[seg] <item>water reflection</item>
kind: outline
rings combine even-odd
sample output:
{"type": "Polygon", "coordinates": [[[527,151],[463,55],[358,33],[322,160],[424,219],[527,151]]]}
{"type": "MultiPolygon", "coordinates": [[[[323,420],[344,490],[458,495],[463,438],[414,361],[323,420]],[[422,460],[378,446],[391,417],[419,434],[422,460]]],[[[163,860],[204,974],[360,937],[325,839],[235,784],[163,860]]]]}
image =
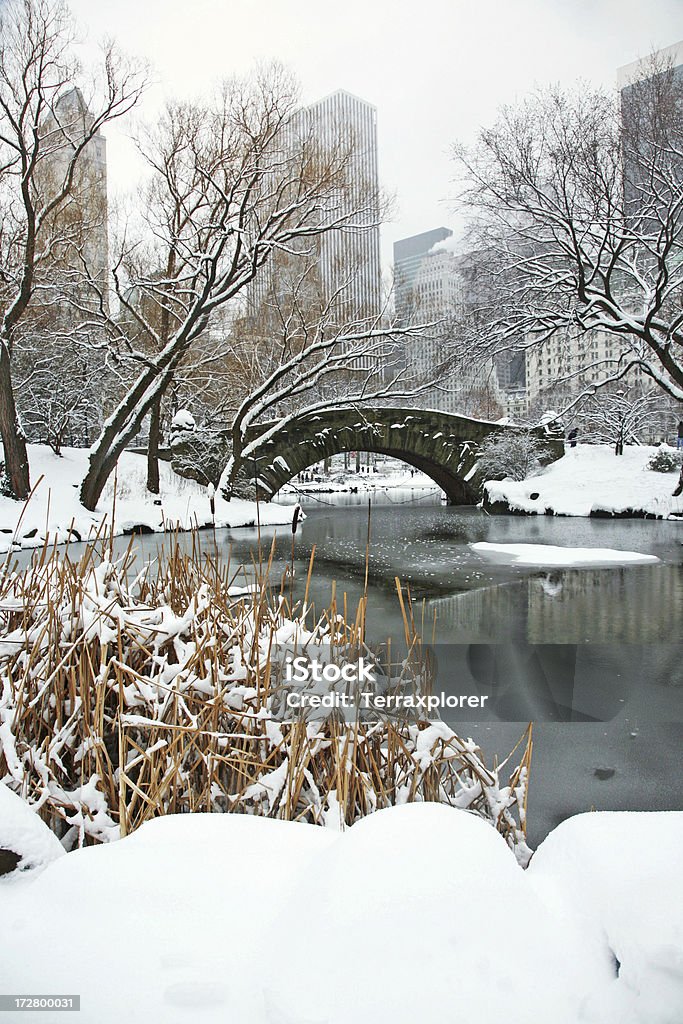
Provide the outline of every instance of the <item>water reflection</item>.
{"type": "Polygon", "coordinates": [[[427,601],[428,615],[436,614],[439,636],[448,635],[453,642],[498,642],[508,640],[525,640],[531,643],[598,643],[602,642],[647,643],[677,639],[683,619],[683,574],[680,566],[664,564],[604,570],[582,569],[543,574],[516,581],[440,597],[427,601]]]}
{"type": "MultiPolygon", "coordinates": [[[[637,520],[600,520],[545,517],[490,517],[476,509],[445,507],[435,494],[397,490],[373,495],[370,511],[367,495],[325,495],[305,500],[307,519],[295,540],[295,574],[301,597],[312,548],[317,549],[309,597],[317,610],[327,607],[333,592],[353,608],[363,593],[369,515],[371,536],[368,564],[369,594],[368,631],[374,642],[404,634],[395,580],[410,588],[417,623],[427,640],[438,642],[500,642],[518,639],[534,643],[652,642],[678,638],[683,609],[683,528],[680,523],[637,520]],[[616,548],[654,554],[663,561],[656,565],[551,571],[487,562],[468,547],[479,540],[497,543],[533,542],[563,546],[616,548]]],[[[272,543],[276,544],[271,578],[276,586],[291,559],[291,530],[285,526],[203,532],[200,539],[204,550],[238,567],[243,563],[245,582],[251,578],[254,564],[267,561],[272,543]]],[[[134,539],[139,559],[153,558],[167,541],[159,535],[134,539]]],[[[130,538],[120,538],[114,547],[121,552],[130,538]]],[[[181,545],[192,540],[181,535],[181,545]]]]}

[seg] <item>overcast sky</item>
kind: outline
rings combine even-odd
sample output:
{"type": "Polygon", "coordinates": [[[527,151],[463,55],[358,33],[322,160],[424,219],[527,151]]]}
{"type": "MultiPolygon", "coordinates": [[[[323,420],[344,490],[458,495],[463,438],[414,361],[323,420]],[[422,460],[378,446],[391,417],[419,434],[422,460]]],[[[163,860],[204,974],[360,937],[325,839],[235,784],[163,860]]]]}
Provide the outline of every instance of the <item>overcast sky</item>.
{"type": "MultiPolygon", "coordinates": [[[[255,61],[278,58],[293,70],[301,83],[303,101],[309,102],[341,87],[373,103],[378,109],[380,177],[383,187],[396,196],[396,216],[382,231],[384,263],[391,261],[391,245],[396,239],[454,221],[448,202],[452,169],[448,148],[455,139],[472,140],[479,124],[490,123],[499,104],[514,102],[540,83],[574,83],[578,78],[613,87],[617,67],[683,38],[683,0],[343,0],[115,0],[72,0],[71,7],[89,41],[113,35],[127,51],[146,57],[152,64],[157,85],[144,102],[144,110],[151,113],[166,95],[197,94],[222,77],[248,71],[255,61]]],[[[113,191],[132,185],[134,153],[118,131],[107,130],[110,180],[113,191]]]]}

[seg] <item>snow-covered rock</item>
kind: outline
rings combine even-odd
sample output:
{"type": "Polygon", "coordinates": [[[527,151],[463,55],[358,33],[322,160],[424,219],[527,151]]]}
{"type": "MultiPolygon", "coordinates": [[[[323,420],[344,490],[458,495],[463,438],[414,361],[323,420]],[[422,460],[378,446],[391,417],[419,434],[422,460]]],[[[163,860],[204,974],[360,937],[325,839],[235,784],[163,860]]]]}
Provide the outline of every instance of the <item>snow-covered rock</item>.
{"type": "Polygon", "coordinates": [[[42,868],[64,854],[64,850],[56,836],[26,802],[0,782],[0,864],[4,865],[6,873],[1,874],[0,885],[24,872],[42,868]]]}
{"type": "Polygon", "coordinates": [[[196,422],[190,411],[186,409],[180,409],[175,415],[172,420],[171,429],[174,431],[193,431],[196,427],[196,422]]]}

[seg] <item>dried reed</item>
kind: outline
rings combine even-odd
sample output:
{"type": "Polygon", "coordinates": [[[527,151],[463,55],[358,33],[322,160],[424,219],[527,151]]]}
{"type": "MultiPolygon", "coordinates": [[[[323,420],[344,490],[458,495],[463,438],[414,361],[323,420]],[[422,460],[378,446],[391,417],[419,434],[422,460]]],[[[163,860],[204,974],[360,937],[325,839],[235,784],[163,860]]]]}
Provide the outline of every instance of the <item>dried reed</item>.
{"type": "MultiPolygon", "coordinates": [[[[311,556],[302,605],[293,605],[293,588],[269,586],[274,548],[251,568],[252,585],[238,589],[234,583],[242,571],[203,552],[198,532],[186,544],[171,536],[157,561],[138,567],[131,548],[115,563],[107,538],[102,535],[79,555],[45,545],[25,570],[17,570],[9,558],[0,576],[0,777],[34,806],[67,846],[112,840],[160,814],[205,811],[237,811],[342,827],[377,809],[410,801],[438,801],[478,813],[490,820],[525,864],[529,854],[525,841],[526,798],[531,748],[531,726],[503,764],[487,766],[479,748],[438,721],[358,721],[278,722],[272,712],[274,694],[279,684],[276,669],[280,652],[319,645],[347,647],[364,643],[365,595],[354,615],[344,602],[341,616],[335,598],[316,622],[309,622],[308,595],[314,564],[311,556]]],[[[409,593],[397,586],[408,645],[419,644],[409,593]]]]}

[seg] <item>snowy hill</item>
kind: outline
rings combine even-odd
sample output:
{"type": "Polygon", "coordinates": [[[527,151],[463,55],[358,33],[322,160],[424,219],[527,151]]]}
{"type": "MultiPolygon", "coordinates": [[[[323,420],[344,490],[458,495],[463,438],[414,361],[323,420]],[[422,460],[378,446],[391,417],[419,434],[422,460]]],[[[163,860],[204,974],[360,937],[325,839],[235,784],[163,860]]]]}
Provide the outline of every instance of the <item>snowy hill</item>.
{"type": "MultiPolygon", "coordinates": [[[[479,817],[441,805],[416,803],[376,812],[342,833],[312,825],[237,814],[189,815],[158,817],[121,842],[76,851],[49,862],[43,870],[0,879],[0,962],[7,991],[80,993],[82,1024],[144,1024],[148,1022],[218,1024],[413,1024],[475,1020],[485,1024],[675,1024],[683,1020],[683,880],[675,868],[683,836],[682,813],[592,813],[569,819],[550,834],[524,872],[499,834],[479,817]]],[[[35,1020],[50,1021],[55,1014],[40,1012],[35,1020]]]]}

